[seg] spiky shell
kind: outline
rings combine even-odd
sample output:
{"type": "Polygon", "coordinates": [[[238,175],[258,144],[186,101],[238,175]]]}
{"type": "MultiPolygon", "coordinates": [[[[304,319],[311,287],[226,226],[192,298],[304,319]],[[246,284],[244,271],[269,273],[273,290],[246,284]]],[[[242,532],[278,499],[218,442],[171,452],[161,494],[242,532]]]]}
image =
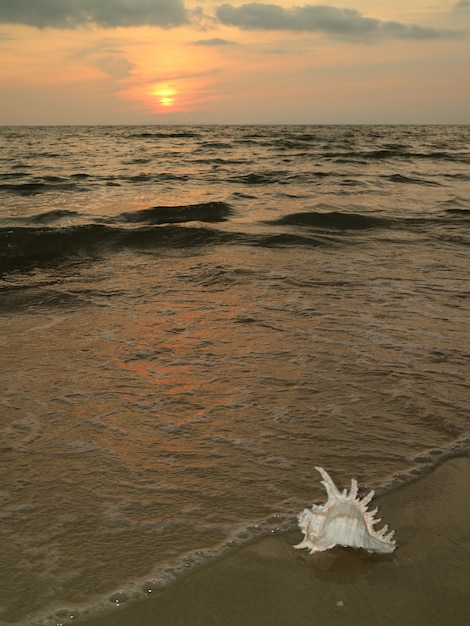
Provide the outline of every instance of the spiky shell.
{"type": "Polygon", "coordinates": [[[357,497],[358,489],[356,480],[352,479],[349,494],[346,489],[340,492],[327,472],[322,467],[315,467],[324,479],[320,482],[325,486],[328,498],[326,503],[322,505],[313,505],[311,509],[305,509],[298,516],[299,526],[304,535],[304,539],[294,547],[298,549],[307,548],[312,553],[329,549],[336,545],[363,548],[369,552],[390,553],[395,550],[396,542],[392,539],[394,531],[388,532],[388,525],[379,530],[375,530],[373,526],[382,521],[374,517],[378,510],[368,511],[367,507],[376,492],[372,491],[361,500],[357,497]]]}

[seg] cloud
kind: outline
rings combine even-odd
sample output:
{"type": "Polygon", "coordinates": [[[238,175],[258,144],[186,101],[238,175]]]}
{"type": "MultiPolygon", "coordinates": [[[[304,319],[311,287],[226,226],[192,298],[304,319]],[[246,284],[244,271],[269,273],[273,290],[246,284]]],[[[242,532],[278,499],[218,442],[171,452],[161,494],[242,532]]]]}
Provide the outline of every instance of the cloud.
{"type": "Polygon", "coordinates": [[[115,54],[111,54],[100,57],[98,57],[95,62],[95,67],[113,78],[120,80],[129,77],[135,65],[122,56],[115,54]]]}
{"type": "Polygon", "coordinates": [[[132,74],[132,70],[137,66],[126,58],[126,53],[122,46],[125,40],[108,37],[94,41],[92,45],[75,51],[68,57],[68,61],[84,63],[98,69],[112,78],[119,80],[127,78],[132,74]]]}
{"type": "Polygon", "coordinates": [[[236,42],[225,39],[219,38],[210,38],[212,39],[200,40],[192,42],[193,45],[202,46],[213,46],[215,47],[220,46],[224,46],[237,45],[236,42]]]}
{"type": "Polygon", "coordinates": [[[271,49],[267,49],[263,50],[264,53],[270,55],[289,55],[293,53],[291,52],[293,51],[279,48],[269,48],[271,49]]]}
{"type": "Polygon", "coordinates": [[[183,0],[14,0],[0,0],[0,23],[9,23],[22,24],[42,28],[72,29],[93,24],[106,28],[124,27],[150,25],[168,28],[184,24],[189,21],[188,15],[183,0]]]}
{"type": "Polygon", "coordinates": [[[454,7],[457,10],[466,9],[470,9],[470,0],[461,0],[455,4],[454,7]]]}
{"type": "Polygon", "coordinates": [[[223,4],[217,7],[216,12],[217,17],[221,23],[238,27],[244,30],[274,30],[316,32],[321,32],[331,35],[357,39],[371,38],[422,39],[455,38],[463,36],[462,32],[449,30],[428,28],[412,24],[408,24],[392,21],[384,21],[363,16],[358,10],[346,8],[339,8],[323,5],[305,5],[301,7],[296,6],[288,9],[272,4],[250,3],[235,7],[229,4],[223,4]]]}

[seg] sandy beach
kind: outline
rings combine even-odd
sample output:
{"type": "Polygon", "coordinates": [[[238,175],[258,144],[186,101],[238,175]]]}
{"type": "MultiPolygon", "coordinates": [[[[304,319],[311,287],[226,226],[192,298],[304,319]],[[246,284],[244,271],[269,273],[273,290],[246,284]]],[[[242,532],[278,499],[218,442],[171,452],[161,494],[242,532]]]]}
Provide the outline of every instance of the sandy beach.
{"type": "Polygon", "coordinates": [[[192,573],[168,588],[153,594],[148,600],[121,606],[105,616],[83,622],[91,626],[233,626],[292,626],[373,624],[379,626],[413,625],[460,626],[470,623],[470,458],[457,458],[444,463],[427,476],[374,500],[379,507],[382,519],[396,530],[397,550],[390,556],[369,555],[365,551],[339,548],[313,555],[292,549],[302,536],[296,531],[265,538],[192,573]]]}

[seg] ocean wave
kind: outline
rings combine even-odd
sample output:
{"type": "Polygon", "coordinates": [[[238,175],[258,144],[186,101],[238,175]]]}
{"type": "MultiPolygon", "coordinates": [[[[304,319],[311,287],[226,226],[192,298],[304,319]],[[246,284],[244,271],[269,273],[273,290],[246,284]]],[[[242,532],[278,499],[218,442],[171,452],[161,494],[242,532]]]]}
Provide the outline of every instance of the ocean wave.
{"type": "Polygon", "coordinates": [[[0,289],[1,300],[0,301],[0,314],[10,314],[28,310],[28,311],[44,309],[57,310],[74,308],[92,304],[92,300],[83,293],[70,293],[57,290],[48,287],[44,288],[30,288],[11,287],[0,289]]]}
{"type": "Polygon", "coordinates": [[[143,172],[138,174],[130,176],[110,177],[109,180],[122,180],[122,181],[134,184],[143,183],[152,183],[170,180],[181,181],[185,181],[190,179],[189,175],[183,174],[179,175],[167,172],[155,173],[149,173],[143,172]]]}
{"type": "Polygon", "coordinates": [[[13,271],[30,269],[34,267],[48,266],[67,261],[99,260],[114,253],[128,249],[147,253],[151,250],[155,251],[167,249],[181,250],[187,248],[232,244],[247,245],[257,247],[313,247],[333,245],[338,242],[324,238],[285,233],[275,234],[255,234],[236,232],[226,232],[212,228],[184,226],[173,224],[166,224],[128,229],[100,224],[86,224],[61,228],[41,227],[17,227],[0,229],[0,275],[13,271]]]}
{"type": "Polygon", "coordinates": [[[181,131],[156,132],[150,131],[146,131],[132,135],[133,138],[154,139],[166,139],[170,138],[172,139],[177,138],[175,139],[197,138],[201,136],[198,132],[190,130],[183,130],[181,131]]]}
{"type": "Polygon", "coordinates": [[[316,247],[334,244],[332,241],[303,235],[284,233],[278,233],[280,234],[265,235],[256,239],[256,245],[263,247],[316,247]]]}
{"type": "Polygon", "coordinates": [[[211,245],[238,244],[259,247],[311,247],[345,245],[339,234],[353,231],[360,233],[382,230],[385,234],[394,231],[418,232],[430,237],[468,246],[464,231],[455,232],[456,226],[463,228],[468,225],[469,209],[452,206],[445,208],[442,216],[403,218],[388,218],[350,212],[318,210],[290,213],[277,219],[261,222],[266,227],[299,227],[303,232],[284,231],[254,232],[203,227],[201,223],[226,223],[235,213],[233,206],[225,202],[214,202],[173,206],[157,206],[130,212],[121,213],[111,218],[101,218],[84,215],[72,210],[52,210],[33,215],[6,219],[4,228],[0,228],[0,273],[50,264],[65,259],[98,259],[124,249],[147,252],[151,249],[178,249],[211,245]]]}
{"type": "Polygon", "coordinates": [[[236,182],[245,184],[250,185],[263,185],[275,183],[279,183],[286,174],[285,172],[266,171],[268,172],[253,172],[245,174],[230,178],[231,182],[236,182]]]}
{"type": "Polygon", "coordinates": [[[455,208],[449,208],[445,209],[446,213],[448,213],[452,215],[465,218],[465,217],[470,216],[470,208],[459,208],[453,207],[455,208]]]}
{"type": "Polygon", "coordinates": [[[136,211],[123,213],[118,216],[117,220],[133,223],[163,224],[164,223],[182,223],[194,221],[211,222],[218,222],[225,221],[233,213],[233,209],[229,204],[222,202],[208,202],[190,205],[172,206],[158,206],[136,211]]]}
{"type": "MultiPolygon", "coordinates": [[[[374,150],[355,150],[351,151],[343,150],[325,152],[324,157],[339,163],[355,163],[386,160],[403,160],[407,161],[416,160],[425,160],[446,161],[454,163],[469,164],[470,160],[468,154],[461,154],[450,152],[416,152],[409,150],[405,146],[394,149],[385,148],[374,150]]],[[[293,147],[301,147],[298,143],[290,146],[293,147]]]]}
{"type": "Polygon", "coordinates": [[[204,152],[214,150],[223,150],[232,149],[234,145],[230,142],[218,141],[211,141],[207,142],[202,142],[198,148],[197,148],[196,152],[204,152]]]}
{"type": "Polygon", "coordinates": [[[64,219],[71,218],[78,216],[80,214],[76,211],[74,211],[63,209],[57,209],[55,210],[47,211],[27,218],[27,221],[38,223],[50,223],[58,221],[63,221],[64,219]]]}
{"type": "Polygon", "coordinates": [[[135,229],[120,228],[101,224],[87,224],[61,228],[39,227],[17,227],[0,229],[0,273],[50,264],[66,258],[100,258],[111,252],[127,248],[146,250],[150,248],[167,247],[179,248],[209,245],[213,245],[237,239],[237,235],[202,227],[182,227],[169,224],[154,227],[148,226],[135,229]]]}
{"type": "Polygon", "coordinates": [[[5,192],[25,196],[35,195],[49,191],[68,191],[77,189],[77,184],[73,182],[61,180],[59,181],[39,182],[24,182],[16,184],[12,183],[6,183],[0,184],[0,192],[5,192]]]}
{"type": "Polygon", "coordinates": [[[105,226],[88,224],[86,225],[60,228],[44,227],[17,227],[0,229],[0,273],[18,269],[23,269],[53,262],[61,257],[73,255],[85,250],[89,252],[100,243],[112,238],[112,230],[105,226]]]}
{"type": "Polygon", "coordinates": [[[402,175],[403,174],[393,174],[391,175],[383,175],[382,178],[385,178],[395,183],[414,184],[432,186],[443,186],[442,184],[435,181],[426,180],[402,175]]]}
{"type": "Polygon", "coordinates": [[[22,172],[15,175],[11,173],[0,178],[6,182],[0,183],[0,194],[23,196],[32,196],[46,193],[69,192],[77,192],[90,191],[93,187],[120,186],[124,184],[136,185],[147,184],[157,184],[168,181],[188,181],[191,177],[187,174],[177,174],[170,172],[141,172],[134,174],[104,175],[100,176],[82,172],[73,173],[66,177],[42,176],[31,179],[29,174],[22,172]]]}
{"type": "Polygon", "coordinates": [[[359,230],[377,228],[387,228],[390,224],[390,220],[353,213],[346,213],[337,211],[327,212],[322,212],[313,211],[309,212],[300,212],[286,215],[271,223],[283,225],[305,226],[322,228],[340,230],[359,230]]]}

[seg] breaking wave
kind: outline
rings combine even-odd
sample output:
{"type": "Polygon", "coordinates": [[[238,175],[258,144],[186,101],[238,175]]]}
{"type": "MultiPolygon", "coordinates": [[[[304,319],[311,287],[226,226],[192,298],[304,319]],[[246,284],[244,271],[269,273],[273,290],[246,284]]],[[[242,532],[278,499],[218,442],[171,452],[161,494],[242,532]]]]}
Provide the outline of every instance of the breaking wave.
{"type": "Polygon", "coordinates": [[[218,228],[214,225],[230,222],[237,210],[226,202],[214,202],[175,206],[157,206],[119,214],[111,218],[99,218],[64,209],[56,209],[25,217],[5,220],[13,225],[0,228],[0,273],[53,263],[61,259],[80,258],[99,258],[128,248],[138,251],[188,248],[212,245],[237,244],[267,247],[297,246],[308,247],[344,245],[345,240],[338,237],[343,233],[355,232],[363,234],[380,231],[386,236],[394,231],[419,232],[431,237],[441,237],[465,245],[469,243],[465,235],[465,229],[468,225],[469,209],[448,206],[441,217],[393,219],[351,212],[317,210],[289,213],[275,220],[264,221],[265,230],[258,232],[238,228],[226,230],[218,228]],[[456,225],[462,227],[455,233],[456,225]],[[293,233],[292,228],[302,229],[293,233]],[[202,226],[208,222],[212,227],[202,226]],[[285,232],[279,232],[284,226],[285,232]]]}

